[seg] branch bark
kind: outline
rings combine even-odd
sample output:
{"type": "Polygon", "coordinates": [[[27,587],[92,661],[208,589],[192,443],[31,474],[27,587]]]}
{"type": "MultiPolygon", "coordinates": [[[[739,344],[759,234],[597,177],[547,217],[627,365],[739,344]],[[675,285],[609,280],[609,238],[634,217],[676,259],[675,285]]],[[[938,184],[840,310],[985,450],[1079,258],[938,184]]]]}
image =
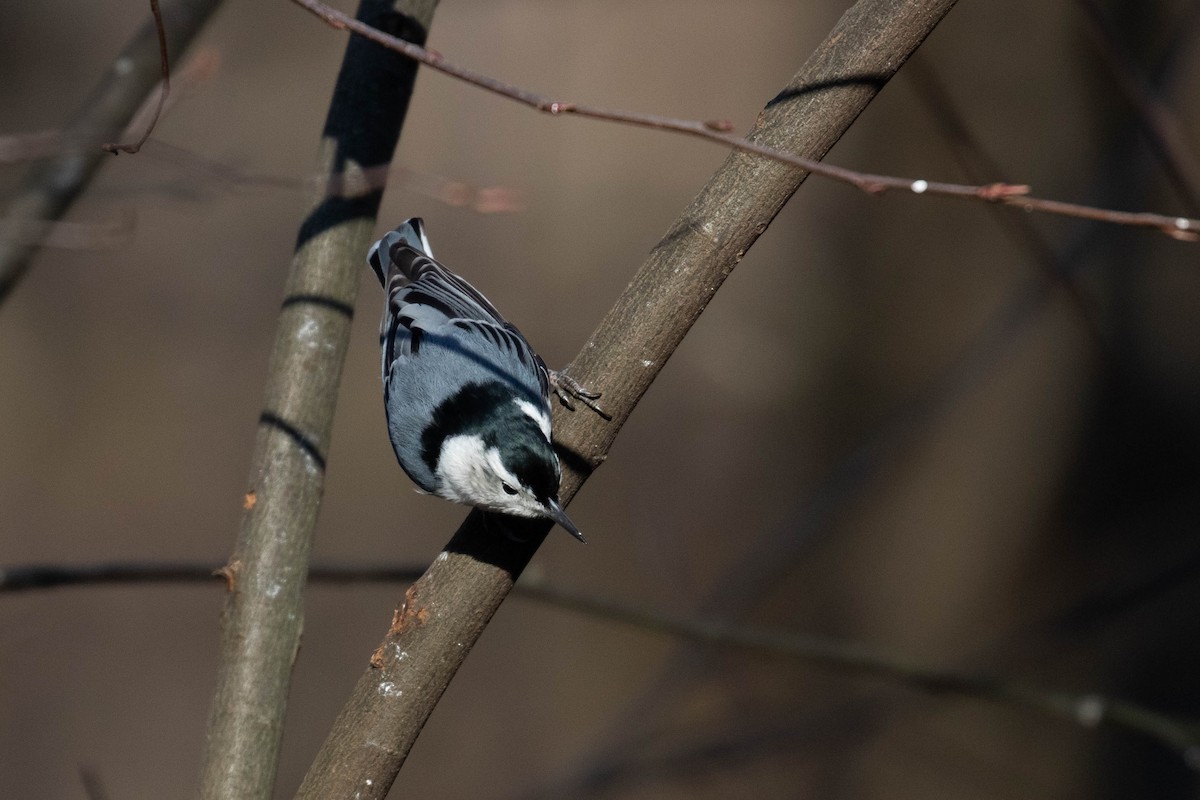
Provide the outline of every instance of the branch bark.
{"type": "MultiPolygon", "coordinates": [[[[737,263],[807,176],[805,170],[741,151],[732,153],[656,247],[574,362],[573,375],[584,384],[602,391],[611,422],[590,414],[556,412],[555,429],[564,459],[563,499],[568,501],[605,457],[619,430],[664,364],[737,263]]],[[[341,796],[384,799],[430,713],[476,640],[548,532],[548,525],[533,522],[524,531],[527,540],[518,543],[496,532],[494,519],[473,511],[428,571],[407,591],[388,632],[340,714],[299,791],[299,799],[341,796]]],[[[750,140],[819,160],[950,9],[955,0],[859,0],[778,96],[763,109],[750,140]]]]}
{"type": "MultiPolygon", "coordinates": [[[[0,305],[5,300],[26,272],[47,228],[43,222],[60,218],[84,189],[103,161],[111,156],[100,146],[119,137],[163,76],[159,36],[156,21],[151,19],[120,53],[63,131],[60,151],[31,169],[4,213],[4,220],[12,233],[0,239],[0,305]]],[[[181,0],[163,7],[167,56],[172,65],[220,4],[220,0],[181,0]]]]}
{"type": "MultiPolygon", "coordinates": [[[[230,590],[224,613],[221,663],[209,724],[200,794],[211,800],[270,798],[275,777],[288,687],[302,627],[302,600],[313,529],[317,518],[339,382],[348,343],[353,305],[382,194],[382,187],[355,197],[329,196],[323,185],[299,231],[269,367],[266,395],[258,429],[244,516],[236,547],[224,571],[230,590]]],[[[322,175],[339,176],[390,162],[398,140],[418,68],[413,61],[356,37],[348,43],[324,129],[318,168],[322,175]]],[[[361,0],[358,19],[423,43],[437,2],[433,0],[361,0]]]]}

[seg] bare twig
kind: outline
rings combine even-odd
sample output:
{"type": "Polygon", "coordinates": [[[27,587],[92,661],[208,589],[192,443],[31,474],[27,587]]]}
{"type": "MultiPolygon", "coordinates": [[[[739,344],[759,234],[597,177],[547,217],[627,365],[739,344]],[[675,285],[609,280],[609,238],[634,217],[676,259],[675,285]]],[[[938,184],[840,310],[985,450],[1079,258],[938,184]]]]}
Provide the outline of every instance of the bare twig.
{"type": "MultiPolygon", "coordinates": [[[[466,207],[480,214],[513,213],[524,209],[524,199],[518,190],[505,187],[475,187],[465,182],[426,172],[386,164],[352,171],[303,179],[250,172],[156,140],[150,147],[141,150],[144,156],[168,159],[220,184],[230,191],[257,189],[303,191],[329,198],[352,199],[380,191],[390,183],[401,183],[405,188],[452,207],[466,207]]],[[[0,242],[72,250],[100,250],[121,247],[132,241],[136,231],[136,217],[130,209],[115,219],[103,222],[30,221],[0,219],[0,242]]],[[[54,153],[60,142],[57,132],[0,139],[0,161],[6,145],[13,149],[46,149],[54,153]]]]}
{"type": "MultiPolygon", "coordinates": [[[[119,135],[160,80],[161,68],[158,24],[153,22],[141,30],[119,55],[62,133],[63,148],[57,155],[33,167],[2,216],[12,225],[36,227],[42,221],[59,219],[87,184],[105,156],[99,145],[119,135]]],[[[166,40],[171,57],[178,58],[219,4],[221,0],[177,0],[166,7],[165,18],[171,23],[165,28],[166,40]]],[[[0,240],[0,304],[4,301],[26,271],[38,245],[18,233],[14,240],[0,240]]]]}
{"type": "MultiPolygon", "coordinates": [[[[545,523],[532,523],[517,542],[497,532],[495,519],[473,511],[432,566],[408,591],[395,613],[391,627],[348,700],[298,792],[299,798],[356,797],[379,800],[386,795],[424,724],[465,657],[549,531],[545,523]]],[[[615,437],[650,384],[732,270],[807,175],[789,164],[733,152],[654,250],[570,368],[573,377],[603,393],[611,422],[594,415],[555,410],[555,430],[564,460],[563,499],[570,500],[594,468],[604,461],[615,437]]],[[[760,119],[752,140],[766,147],[794,149],[815,160],[822,157],[955,2],[951,0],[859,0],[760,119]],[[877,76],[864,84],[832,79],[850,74],[877,76]]]]}
{"type": "MultiPolygon", "coordinates": [[[[954,100],[934,70],[918,57],[907,65],[905,76],[910,77],[930,116],[937,124],[965,175],[971,180],[999,179],[1003,172],[1001,166],[972,132],[967,121],[960,113],[954,100]]],[[[1078,312],[1100,358],[1107,358],[1109,349],[1099,322],[1100,314],[1095,298],[1087,294],[1076,282],[1066,264],[1029,218],[1023,215],[1007,215],[998,218],[1012,240],[1024,249],[1044,276],[1067,295],[1078,312]]]]}
{"type": "Polygon", "coordinates": [[[1200,164],[1177,115],[1137,71],[1130,53],[1121,43],[1111,25],[1095,0],[1076,0],[1087,22],[1087,28],[1105,67],[1112,77],[1114,83],[1134,110],[1151,146],[1168,177],[1192,214],[1200,213],[1200,164]]]}
{"type": "MultiPolygon", "coordinates": [[[[693,643],[745,650],[832,669],[841,674],[856,674],[924,692],[952,695],[1040,712],[1089,728],[1105,725],[1145,735],[1180,754],[1193,768],[1200,768],[1200,726],[1137,704],[1093,694],[1062,692],[1007,679],[938,668],[850,642],[813,637],[710,618],[674,615],[557,586],[542,576],[526,572],[513,590],[522,597],[611,622],[687,640],[693,643]]],[[[116,563],[73,566],[37,565],[0,569],[0,593],[70,586],[157,583],[180,585],[191,583],[215,584],[224,574],[210,564],[184,563],[116,563]]],[[[307,576],[311,582],[324,584],[401,583],[417,580],[423,571],[417,566],[356,566],[314,565],[307,576]]]]}
{"type": "Polygon", "coordinates": [[[170,62],[165,29],[158,0],[149,0],[158,38],[160,57],[161,84],[154,113],[139,139],[132,143],[105,143],[101,148],[115,155],[122,152],[133,154],[137,153],[149,138],[163,111],[166,100],[170,92],[170,62]]]}
{"type": "Polygon", "coordinates": [[[131,209],[116,219],[106,222],[24,221],[15,223],[5,219],[0,219],[0,240],[11,243],[71,250],[96,250],[116,248],[129,243],[133,239],[136,227],[136,218],[131,209]]]}
{"type": "MultiPolygon", "coordinates": [[[[581,103],[559,101],[451,63],[440,54],[418,47],[362,24],[319,0],[292,0],[336,29],[347,30],[383,45],[447,75],[552,115],[574,115],[654,129],[673,131],[720,143],[735,149],[764,156],[824,177],[851,185],[876,196],[890,190],[910,191],[914,193],[1003,204],[1029,212],[1034,211],[1121,225],[1155,229],[1181,241],[1200,241],[1200,219],[1141,212],[1125,212],[1033,197],[1028,185],[995,183],[974,186],[861,172],[828,164],[738,136],[731,132],[732,123],[726,120],[706,121],[683,120],[657,115],[603,108],[581,103]]],[[[859,79],[864,83],[879,81],[879,75],[862,73],[859,79]]],[[[796,91],[813,91],[812,86],[798,87],[796,91]]]]}
{"type": "MultiPolygon", "coordinates": [[[[511,213],[523,210],[525,204],[521,190],[504,186],[474,186],[462,180],[420,170],[388,164],[364,167],[349,173],[295,177],[246,170],[183,147],[157,140],[140,151],[144,157],[156,159],[180,170],[191,173],[201,180],[211,181],[230,192],[259,189],[321,193],[327,197],[351,198],[365,195],[391,185],[398,185],[452,207],[465,207],[481,214],[511,213]]],[[[61,152],[64,147],[61,131],[43,131],[0,136],[0,165],[46,157],[61,152]]],[[[180,91],[175,91],[171,98],[178,98],[180,91]]],[[[184,74],[177,76],[177,87],[184,74]]],[[[6,232],[0,229],[0,237],[6,236],[6,232]]]]}
{"type": "Polygon", "coordinates": [[[352,171],[306,177],[292,177],[248,171],[178,146],[157,141],[145,152],[192,171],[206,179],[214,181],[231,191],[254,189],[273,189],[289,191],[303,191],[328,197],[350,198],[363,196],[395,184],[450,206],[466,207],[483,214],[515,212],[524,208],[520,191],[503,186],[477,187],[460,180],[392,164],[357,167],[352,171]]]}
{"type": "MultiPolygon", "coordinates": [[[[299,644],[307,563],[320,502],[339,383],[349,338],[353,305],[382,194],[379,189],[353,198],[318,196],[300,228],[275,337],[241,527],[235,549],[223,571],[230,589],[224,614],[221,660],[210,718],[200,795],[207,800],[265,800],[272,795],[291,671],[299,644]]],[[[349,171],[355,164],[386,164],[392,157],[412,92],[417,64],[358,38],[348,43],[328,113],[319,154],[319,169],[325,176],[349,171]]],[[[361,0],[359,17],[420,42],[425,38],[437,0],[361,0]]]]}
{"type": "Polygon", "coordinates": [[[1037,711],[1092,729],[1102,724],[1141,733],[1176,751],[1192,767],[1200,770],[1200,723],[1186,722],[1139,705],[1094,694],[1079,694],[1050,690],[1003,678],[983,676],[932,667],[855,644],[762,629],[707,618],[695,619],[648,610],[613,600],[593,597],[552,585],[541,579],[526,575],[519,586],[527,596],[579,612],[697,642],[749,650],[776,657],[790,658],[835,669],[841,674],[854,673],[883,680],[933,694],[949,694],[1037,711]]]}
{"type": "MultiPolygon", "coordinates": [[[[191,562],[114,562],[79,565],[35,564],[0,568],[0,594],[85,586],[154,584],[161,583],[176,585],[199,583],[215,585],[222,581],[228,583],[228,566],[191,562]]],[[[393,583],[412,582],[423,573],[423,567],[402,565],[365,567],[361,566],[313,565],[308,572],[308,580],[328,584],[373,583],[393,583]]]]}
{"type": "MultiPolygon", "coordinates": [[[[161,82],[152,95],[153,100],[146,98],[120,135],[124,138],[133,137],[133,131],[150,127],[176,104],[202,84],[211,79],[218,69],[220,58],[217,49],[200,47],[175,72],[170,96],[162,94],[161,82]]],[[[63,130],[45,130],[26,133],[0,134],[0,165],[40,159],[60,154],[72,147],[69,136],[63,130]]]]}

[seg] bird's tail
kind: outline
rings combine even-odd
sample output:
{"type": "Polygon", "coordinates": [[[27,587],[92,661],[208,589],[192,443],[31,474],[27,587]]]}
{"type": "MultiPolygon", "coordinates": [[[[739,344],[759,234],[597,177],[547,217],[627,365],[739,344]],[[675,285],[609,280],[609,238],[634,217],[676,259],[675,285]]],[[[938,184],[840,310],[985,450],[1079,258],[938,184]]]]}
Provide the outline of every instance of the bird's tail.
{"type": "Polygon", "coordinates": [[[391,257],[398,246],[407,246],[431,259],[434,258],[431,247],[425,233],[422,218],[414,217],[405,221],[395,229],[386,234],[372,246],[368,256],[368,262],[379,279],[381,284],[386,287],[389,275],[396,261],[391,257]]]}

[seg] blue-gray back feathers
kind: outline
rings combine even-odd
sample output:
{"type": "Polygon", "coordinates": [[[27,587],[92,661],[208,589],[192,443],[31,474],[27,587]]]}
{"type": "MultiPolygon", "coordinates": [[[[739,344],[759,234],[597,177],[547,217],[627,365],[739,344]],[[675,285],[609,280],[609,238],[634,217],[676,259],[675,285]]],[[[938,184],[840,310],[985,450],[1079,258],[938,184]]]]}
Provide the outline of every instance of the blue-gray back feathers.
{"type": "MultiPolygon", "coordinates": [[[[414,217],[383,237],[371,250],[368,261],[384,287],[387,305],[381,328],[382,370],[390,436],[399,462],[412,479],[425,491],[437,492],[436,464],[441,441],[468,426],[497,424],[495,420],[484,423],[478,418],[485,401],[495,408],[495,392],[507,392],[509,397],[525,400],[549,414],[549,372],[517,328],[506,321],[480,292],[432,258],[421,220],[414,217]]],[[[509,401],[513,424],[537,426],[531,418],[509,401]]],[[[558,490],[556,474],[551,492],[558,490]]]]}

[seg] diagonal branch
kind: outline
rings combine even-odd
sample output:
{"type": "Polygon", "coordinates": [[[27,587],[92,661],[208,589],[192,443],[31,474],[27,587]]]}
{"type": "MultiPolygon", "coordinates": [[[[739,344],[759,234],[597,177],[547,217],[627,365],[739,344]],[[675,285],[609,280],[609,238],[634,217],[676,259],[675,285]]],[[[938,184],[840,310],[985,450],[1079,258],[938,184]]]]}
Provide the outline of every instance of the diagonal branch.
{"type": "Polygon", "coordinates": [[[28,268],[48,221],[59,219],[84,189],[104,159],[108,157],[101,145],[114,139],[124,130],[163,75],[163,64],[177,59],[220,4],[220,0],[179,0],[165,8],[165,37],[160,45],[158,18],[146,25],[121,52],[62,133],[59,151],[52,157],[34,166],[3,213],[3,219],[11,231],[11,237],[0,238],[0,304],[4,301],[28,268]],[[170,55],[163,61],[163,49],[170,55]]]}
{"type": "MultiPolygon", "coordinates": [[[[354,797],[381,799],[386,795],[432,710],[468,653],[549,530],[544,523],[529,524],[524,541],[515,542],[496,530],[495,520],[473,511],[426,573],[405,594],[388,633],[350,696],[298,793],[301,798],[354,797]]],[[[556,431],[564,457],[563,499],[569,500],[607,453],[623,423],[722,283],[806,177],[806,172],[773,159],[736,151],[725,162],[653,251],[575,361],[573,376],[603,393],[612,421],[556,409],[556,431]]],[[[860,0],[844,17],[781,94],[761,115],[751,141],[768,148],[793,150],[819,160],[950,9],[955,0],[860,0]],[[879,76],[871,82],[846,82],[839,77],[866,74],[879,76]]]]}
{"type": "MultiPolygon", "coordinates": [[[[232,556],[224,569],[230,590],[224,611],[221,662],[209,723],[200,795],[208,800],[264,800],[272,795],[290,677],[302,628],[304,588],[312,537],[320,502],[338,387],[348,343],[353,305],[382,194],[382,188],[354,197],[315,196],[313,208],[301,226],[287,282],[270,363],[263,410],[259,422],[242,527],[232,556]]],[[[391,161],[416,77],[417,64],[363,39],[349,42],[329,109],[319,153],[319,170],[327,176],[391,161]]],[[[361,0],[359,17],[393,32],[423,42],[437,0],[361,0]]]]}
{"type": "Polygon", "coordinates": [[[1191,213],[1200,213],[1200,166],[1194,148],[1177,115],[1137,71],[1131,55],[1123,45],[1096,0],[1076,0],[1085,17],[1087,30],[1094,42],[1102,62],[1120,93],[1136,113],[1136,117],[1167,176],[1191,213]]]}
{"type": "MultiPolygon", "coordinates": [[[[743,152],[754,153],[857,188],[876,195],[892,190],[1003,204],[1021,209],[1133,227],[1152,228],[1181,241],[1200,241],[1200,220],[1145,212],[1126,212],[1033,197],[1027,185],[996,183],[974,186],[860,172],[829,164],[786,149],[732,134],[732,123],[726,120],[702,121],[676,119],[658,115],[604,108],[580,103],[558,101],[449,62],[440,54],[402,41],[355,20],[319,0],[291,0],[335,28],[346,29],[403,54],[435,70],[551,115],[574,115],[685,134],[720,143],[743,152]]],[[[794,87],[774,98],[768,106],[784,101],[796,93],[813,92],[835,83],[868,84],[878,88],[890,78],[890,64],[881,71],[850,71],[826,77],[826,83],[810,83],[794,87]]]]}

